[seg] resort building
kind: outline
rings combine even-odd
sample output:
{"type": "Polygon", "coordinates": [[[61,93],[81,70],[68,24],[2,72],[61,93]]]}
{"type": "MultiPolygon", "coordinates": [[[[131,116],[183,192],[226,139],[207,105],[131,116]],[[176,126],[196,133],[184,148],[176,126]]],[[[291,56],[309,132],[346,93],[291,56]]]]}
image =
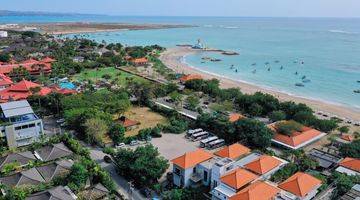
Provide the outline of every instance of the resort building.
{"type": "Polygon", "coordinates": [[[2,110],[1,117],[2,124],[0,127],[1,132],[0,136],[6,139],[9,148],[14,148],[27,145],[39,140],[43,133],[43,124],[41,119],[36,115],[27,101],[23,100],[24,101],[17,101],[6,103],[0,104],[1,110],[2,110]]]}
{"type": "Polygon", "coordinates": [[[173,166],[173,181],[175,186],[184,187],[201,185],[210,186],[210,188],[214,190],[214,194],[220,199],[227,199],[238,192],[249,183],[239,186],[244,177],[241,175],[248,175],[255,178],[248,183],[256,180],[266,180],[274,173],[285,165],[287,161],[274,157],[257,153],[251,153],[249,149],[239,144],[234,144],[223,148],[213,154],[210,153],[201,149],[191,152],[186,153],[183,155],[172,160],[173,166]],[[238,184],[235,180],[234,184],[229,183],[230,179],[236,180],[237,176],[239,180],[238,184]]]}
{"type": "Polygon", "coordinates": [[[13,70],[17,68],[22,67],[30,73],[30,75],[42,75],[40,74],[46,75],[50,74],[52,69],[52,63],[57,61],[49,57],[46,57],[41,60],[29,59],[19,63],[13,60],[7,63],[2,63],[0,66],[0,73],[4,74],[8,76],[13,70]]]}
{"type": "Polygon", "coordinates": [[[15,163],[15,162],[21,167],[28,165],[31,162],[33,162],[37,160],[33,153],[29,151],[24,151],[26,152],[11,153],[7,155],[0,158],[0,171],[2,171],[5,166],[9,164],[15,163]]]}
{"type": "MultiPolygon", "coordinates": [[[[292,149],[294,150],[302,148],[318,140],[327,134],[316,130],[309,127],[303,126],[302,127],[300,131],[295,131],[289,135],[280,133],[278,128],[277,126],[279,122],[276,123],[273,123],[267,126],[276,133],[275,134],[272,140],[273,143],[280,146],[288,149],[292,149]]],[[[286,122],[284,121],[284,123],[288,123],[286,122]]]]}
{"type": "Polygon", "coordinates": [[[318,179],[308,174],[302,172],[298,172],[277,186],[281,189],[282,189],[281,194],[281,198],[284,200],[309,200],[313,198],[317,193],[319,188],[320,187],[322,182],[318,179]]]}
{"type": "Polygon", "coordinates": [[[280,191],[277,187],[270,183],[262,181],[258,181],[254,183],[245,188],[240,191],[235,195],[229,198],[229,200],[275,200],[280,192],[280,191]]]}
{"type": "Polygon", "coordinates": [[[204,171],[202,170],[203,173],[201,174],[200,168],[203,168],[198,164],[200,164],[214,157],[213,156],[212,154],[201,149],[197,149],[197,150],[190,152],[186,153],[183,155],[172,160],[171,161],[173,164],[173,184],[179,187],[187,187],[191,185],[195,184],[204,179],[206,183],[209,178],[210,174],[208,171],[204,171]]]}
{"type": "Polygon", "coordinates": [[[42,161],[48,162],[49,161],[57,160],[57,159],[73,155],[73,152],[61,142],[61,143],[54,144],[42,147],[42,148],[35,150],[34,155],[35,153],[36,158],[37,158],[42,161]]]}
{"type": "Polygon", "coordinates": [[[45,96],[51,93],[52,91],[51,89],[47,87],[43,87],[40,85],[27,80],[23,80],[5,89],[0,91],[0,102],[6,102],[11,101],[24,100],[28,98],[29,96],[33,95],[33,93],[32,89],[35,88],[40,88],[40,89],[36,94],[41,96],[45,96]]]}
{"type": "Polygon", "coordinates": [[[141,58],[135,58],[130,60],[130,63],[135,66],[144,66],[148,65],[148,59],[145,57],[141,58]]]}
{"type": "Polygon", "coordinates": [[[13,81],[7,76],[3,74],[0,74],[0,91],[5,89],[9,87],[13,84],[13,81]]]}
{"type": "Polygon", "coordinates": [[[101,200],[107,200],[109,195],[109,193],[108,189],[104,187],[101,183],[98,183],[88,188],[83,191],[82,191],[77,195],[82,199],[87,199],[94,200],[92,199],[101,200]]]}
{"type": "Polygon", "coordinates": [[[246,117],[238,113],[233,113],[229,114],[229,121],[233,123],[239,120],[246,118],[246,117]]]}
{"type": "Polygon", "coordinates": [[[119,122],[126,130],[127,131],[128,131],[138,128],[140,124],[140,122],[133,120],[126,118],[128,117],[123,116],[119,118],[119,122]]]}
{"type": "Polygon", "coordinates": [[[180,83],[184,84],[188,81],[193,80],[199,80],[203,79],[201,75],[195,74],[188,74],[190,75],[185,75],[180,78],[179,79],[180,83]]]}
{"type": "Polygon", "coordinates": [[[353,186],[350,191],[349,191],[340,198],[340,200],[359,200],[360,198],[360,184],[357,184],[353,186]]]}
{"type": "Polygon", "coordinates": [[[29,195],[25,200],[67,200],[76,200],[77,198],[77,196],[73,193],[69,187],[65,186],[58,186],[44,191],[29,195]]]}
{"type": "Polygon", "coordinates": [[[212,193],[212,200],[227,200],[231,197],[233,196],[242,189],[249,185],[258,178],[258,176],[246,170],[241,168],[237,168],[224,175],[220,178],[220,185],[213,189],[211,193],[212,193]]]}
{"type": "Polygon", "coordinates": [[[336,171],[342,173],[346,174],[350,176],[353,176],[360,175],[360,159],[347,157],[341,161],[340,160],[339,167],[336,168],[336,171]]]}

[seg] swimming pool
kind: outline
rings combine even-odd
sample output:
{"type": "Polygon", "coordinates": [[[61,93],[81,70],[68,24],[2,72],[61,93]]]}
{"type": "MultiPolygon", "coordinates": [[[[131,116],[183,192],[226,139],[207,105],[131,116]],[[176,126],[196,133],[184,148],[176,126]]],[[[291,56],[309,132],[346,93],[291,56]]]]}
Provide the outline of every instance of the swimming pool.
{"type": "Polygon", "coordinates": [[[60,88],[65,89],[75,89],[76,87],[73,83],[69,82],[63,82],[59,83],[60,88]]]}

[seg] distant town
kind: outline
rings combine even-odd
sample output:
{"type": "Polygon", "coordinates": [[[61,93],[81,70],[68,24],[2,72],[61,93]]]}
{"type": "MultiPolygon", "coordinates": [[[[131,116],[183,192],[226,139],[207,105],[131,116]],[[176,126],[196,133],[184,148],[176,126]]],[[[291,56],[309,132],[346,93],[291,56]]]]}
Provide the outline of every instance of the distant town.
{"type": "MultiPolygon", "coordinates": [[[[0,27],[0,139],[0,199],[19,200],[56,199],[66,200],[77,199],[109,199],[218,200],[324,200],[328,199],[355,200],[360,199],[360,141],[359,124],[346,121],[340,118],[316,112],[305,104],[288,101],[280,101],[277,97],[260,92],[245,94],[238,88],[222,88],[218,79],[210,79],[195,73],[190,74],[178,73],[164,64],[161,57],[167,49],[158,45],[144,46],[127,46],[117,43],[98,42],[77,36],[69,38],[51,34],[44,34],[28,29],[17,30],[14,24],[0,27]]],[[[199,43],[185,48],[202,49],[199,43]]],[[[235,52],[224,52],[228,54],[238,54],[235,52]]]]}

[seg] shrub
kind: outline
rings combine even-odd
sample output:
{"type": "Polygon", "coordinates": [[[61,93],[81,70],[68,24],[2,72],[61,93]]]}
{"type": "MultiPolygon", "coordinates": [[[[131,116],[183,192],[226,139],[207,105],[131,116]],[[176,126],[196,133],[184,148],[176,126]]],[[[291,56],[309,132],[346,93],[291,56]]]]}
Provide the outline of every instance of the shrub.
{"type": "Polygon", "coordinates": [[[284,122],[280,122],[276,123],[276,127],[278,132],[281,134],[287,135],[291,135],[294,132],[301,131],[303,127],[301,124],[294,121],[282,121],[284,122]]]}

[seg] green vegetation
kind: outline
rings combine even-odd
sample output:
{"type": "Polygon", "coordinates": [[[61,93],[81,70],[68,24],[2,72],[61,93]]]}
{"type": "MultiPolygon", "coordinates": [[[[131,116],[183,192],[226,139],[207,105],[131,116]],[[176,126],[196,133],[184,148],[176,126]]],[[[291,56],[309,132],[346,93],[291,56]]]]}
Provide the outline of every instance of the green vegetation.
{"type": "Polygon", "coordinates": [[[331,178],[335,183],[335,187],[336,187],[332,195],[332,198],[330,198],[334,200],[338,199],[347,192],[356,184],[360,184],[360,177],[358,176],[347,176],[347,175],[335,172],[336,173],[333,173],[331,178]]]}
{"type": "Polygon", "coordinates": [[[114,157],[118,170],[118,172],[128,180],[133,182],[137,187],[150,186],[158,182],[157,181],[163,174],[169,166],[168,162],[164,158],[159,156],[159,153],[157,149],[151,145],[147,145],[142,147],[138,147],[136,150],[126,149],[122,149],[115,153],[114,157]]]}
{"type": "Polygon", "coordinates": [[[356,140],[348,144],[343,144],[340,148],[339,150],[342,156],[345,157],[360,158],[360,140],[356,140]]]}
{"type": "Polygon", "coordinates": [[[203,200],[208,199],[202,194],[206,192],[204,189],[198,188],[183,188],[181,189],[173,189],[169,191],[164,192],[162,195],[163,200],[189,200],[194,199],[199,200],[203,200]]]}
{"type": "Polygon", "coordinates": [[[289,136],[293,134],[295,132],[301,132],[303,128],[303,126],[299,123],[296,122],[292,120],[290,121],[285,121],[277,122],[275,126],[276,126],[277,131],[281,134],[287,135],[289,136]]]}
{"type": "Polygon", "coordinates": [[[280,120],[285,120],[286,118],[286,114],[282,111],[274,111],[269,114],[269,119],[273,122],[282,121],[280,120]]]}

